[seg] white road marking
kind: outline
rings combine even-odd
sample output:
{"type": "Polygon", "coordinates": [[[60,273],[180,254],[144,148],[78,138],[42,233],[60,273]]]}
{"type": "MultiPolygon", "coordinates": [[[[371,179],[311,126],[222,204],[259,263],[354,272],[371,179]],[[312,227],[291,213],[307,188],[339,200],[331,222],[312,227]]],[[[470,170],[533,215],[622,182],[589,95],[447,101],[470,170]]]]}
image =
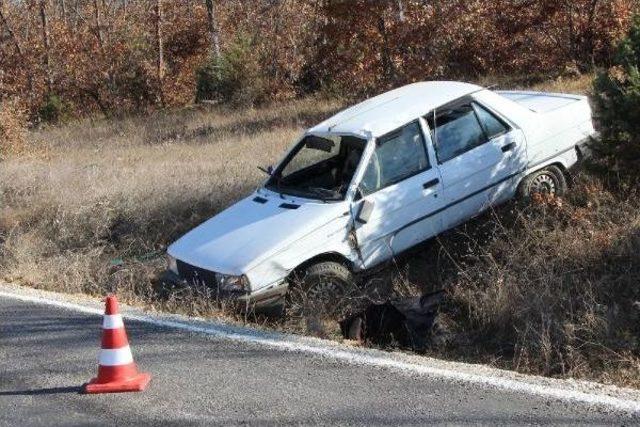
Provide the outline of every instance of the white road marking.
{"type": "MultiPolygon", "coordinates": [[[[520,374],[480,365],[444,361],[426,357],[392,354],[372,349],[354,349],[331,342],[298,336],[265,332],[253,329],[236,327],[217,322],[177,315],[151,314],[136,314],[135,309],[129,310],[121,306],[122,316],[127,319],[154,325],[208,335],[218,338],[265,346],[285,351],[306,353],[354,364],[390,369],[408,374],[421,375],[437,379],[448,380],[506,391],[526,394],[568,402],[588,404],[600,408],[629,412],[640,416],[640,391],[609,386],[591,382],[555,379],[520,374]]],[[[61,294],[17,287],[0,285],[0,296],[26,302],[48,305],[92,315],[102,315],[103,309],[90,306],[96,302],[85,302],[81,304],[70,302],[71,297],[61,294]]]]}

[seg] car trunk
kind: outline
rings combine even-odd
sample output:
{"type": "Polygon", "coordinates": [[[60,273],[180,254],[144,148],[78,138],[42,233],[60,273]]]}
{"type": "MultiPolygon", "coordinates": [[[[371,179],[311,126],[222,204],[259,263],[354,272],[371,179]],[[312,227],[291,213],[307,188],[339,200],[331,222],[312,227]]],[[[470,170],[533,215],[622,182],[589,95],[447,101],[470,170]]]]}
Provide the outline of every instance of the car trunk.
{"type": "Polygon", "coordinates": [[[521,91],[498,91],[497,93],[513,101],[534,112],[544,114],[563,108],[571,104],[585,100],[584,96],[564,94],[521,91]]]}
{"type": "Polygon", "coordinates": [[[565,94],[519,91],[499,91],[498,94],[534,112],[537,119],[536,129],[531,129],[528,135],[527,148],[530,165],[536,165],[551,157],[562,153],[570,149],[593,133],[593,126],[591,116],[591,110],[586,96],[565,94]]]}
{"type": "Polygon", "coordinates": [[[520,91],[499,91],[498,94],[510,100],[535,113],[540,124],[537,131],[537,140],[544,140],[567,132],[571,133],[577,129],[588,135],[593,131],[591,110],[587,96],[567,94],[520,91]]]}

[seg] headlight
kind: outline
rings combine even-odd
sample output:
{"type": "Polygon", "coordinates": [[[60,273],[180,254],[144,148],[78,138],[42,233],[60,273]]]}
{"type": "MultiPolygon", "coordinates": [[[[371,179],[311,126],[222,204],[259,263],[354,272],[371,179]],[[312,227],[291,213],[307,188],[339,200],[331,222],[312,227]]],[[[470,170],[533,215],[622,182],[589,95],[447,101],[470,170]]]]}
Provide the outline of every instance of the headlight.
{"type": "Polygon", "coordinates": [[[248,278],[244,275],[237,276],[221,274],[222,273],[216,273],[216,278],[219,286],[221,290],[232,291],[241,291],[248,290],[249,283],[248,278]]]}
{"type": "Polygon", "coordinates": [[[169,255],[167,255],[167,269],[176,274],[178,274],[177,262],[176,258],[173,257],[169,255]]]}

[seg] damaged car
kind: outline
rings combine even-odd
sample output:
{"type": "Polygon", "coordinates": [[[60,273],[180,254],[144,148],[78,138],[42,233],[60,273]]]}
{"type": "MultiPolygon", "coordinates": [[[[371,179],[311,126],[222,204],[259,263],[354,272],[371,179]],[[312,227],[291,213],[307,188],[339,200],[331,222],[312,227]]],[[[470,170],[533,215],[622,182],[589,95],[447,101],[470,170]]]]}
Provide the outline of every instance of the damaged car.
{"type": "Polygon", "coordinates": [[[353,283],[354,275],[371,270],[410,248],[464,222],[490,208],[517,196],[527,198],[536,193],[561,195],[568,191],[568,171],[585,153],[585,144],[595,133],[587,97],[574,95],[517,91],[494,91],[468,83],[436,81],[415,83],[379,95],[344,110],[306,131],[277,165],[266,169],[269,177],[255,192],[188,232],[168,247],[169,273],[175,281],[204,283],[219,295],[232,296],[255,307],[280,306],[293,282],[311,296],[330,295],[353,283]]]}

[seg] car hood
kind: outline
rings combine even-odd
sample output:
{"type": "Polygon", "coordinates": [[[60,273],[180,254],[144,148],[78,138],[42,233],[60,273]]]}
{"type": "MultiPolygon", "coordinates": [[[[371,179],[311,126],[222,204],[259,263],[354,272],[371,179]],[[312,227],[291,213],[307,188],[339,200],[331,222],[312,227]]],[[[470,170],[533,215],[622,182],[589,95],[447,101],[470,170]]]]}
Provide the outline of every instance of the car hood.
{"type": "Polygon", "coordinates": [[[285,199],[273,194],[255,193],[232,206],[193,229],[172,244],[167,250],[170,255],[191,265],[226,274],[242,274],[265,259],[336,218],[343,215],[347,210],[345,202],[327,203],[289,198],[285,199]]]}

